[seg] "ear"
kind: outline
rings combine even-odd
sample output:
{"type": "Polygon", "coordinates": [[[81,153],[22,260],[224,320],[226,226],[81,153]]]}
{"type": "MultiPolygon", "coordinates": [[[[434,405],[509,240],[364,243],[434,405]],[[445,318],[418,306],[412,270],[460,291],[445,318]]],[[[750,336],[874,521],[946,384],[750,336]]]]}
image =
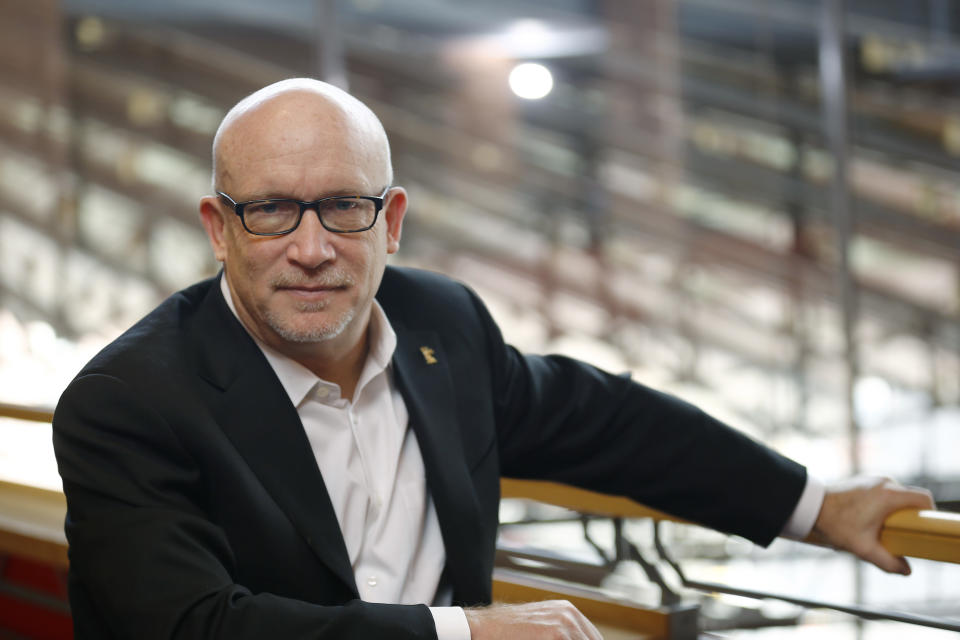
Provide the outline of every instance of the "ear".
{"type": "Polygon", "coordinates": [[[223,262],[226,258],[225,226],[224,211],[217,196],[206,196],[200,199],[200,214],[201,222],[208,236],[216,260],[223,262]]]}
{"type": "Polygon", "coordinates": [[[383,215],[386,221],[387,231],[387,253],[390,254],[396,253],[399,249],[403,221],[407,208],[408,203],[406,191],[401,187],[392,187],[389,192],[384,207],[383,215]]]}

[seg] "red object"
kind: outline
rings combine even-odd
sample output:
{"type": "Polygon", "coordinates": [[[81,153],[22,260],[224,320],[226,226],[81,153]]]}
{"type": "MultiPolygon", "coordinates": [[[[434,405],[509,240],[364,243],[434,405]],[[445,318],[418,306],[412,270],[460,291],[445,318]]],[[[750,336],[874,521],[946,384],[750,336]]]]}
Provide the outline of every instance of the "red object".
{"type": "Polygon", "coordinates": [[[23,637],[39,640],[69,640],[73,638],[72,621],[69,613],[65,572],[36,562],[13,556],[0,557],[2,568],[0,575],[0,631],[9,631],[23,637]]]}

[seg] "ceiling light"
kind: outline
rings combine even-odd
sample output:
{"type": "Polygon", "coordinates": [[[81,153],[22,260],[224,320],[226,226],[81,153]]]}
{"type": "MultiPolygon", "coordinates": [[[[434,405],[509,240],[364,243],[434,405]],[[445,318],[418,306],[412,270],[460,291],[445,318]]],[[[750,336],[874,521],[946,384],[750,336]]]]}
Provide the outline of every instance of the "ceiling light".
{"type": "Polygon", "coordinates": [[[536,63],[520,63],[510,72],[508,81],[511,89],[518,97],[530,100],[541,99],[550,93],[553,87],[553,78],[549,69],[543,65],[536,63]]]}

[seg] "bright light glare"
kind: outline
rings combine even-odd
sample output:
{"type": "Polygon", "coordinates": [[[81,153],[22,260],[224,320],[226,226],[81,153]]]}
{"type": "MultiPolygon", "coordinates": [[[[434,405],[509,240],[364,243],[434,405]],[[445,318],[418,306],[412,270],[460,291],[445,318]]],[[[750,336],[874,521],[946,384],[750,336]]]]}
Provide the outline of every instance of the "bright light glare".
{"type": "Polygon", "coordinates": [[[523,19],[513,22],[506,31],[507,36],[517,41],[526,42],[534,41],[534,44],[538,44],[542,45],[549,41],[552,34],[551,30],[541,21],[533,19],[523,19]]]}
{"type": "Polygon", "coordinates": [[[553,77],[548,68],[540,64],[534,63],[523,63],[516,66],[509,74],[509,84],[511,89],[518,97],[531,100],[540,99],[549,94],[553,87],[553,77]]]}

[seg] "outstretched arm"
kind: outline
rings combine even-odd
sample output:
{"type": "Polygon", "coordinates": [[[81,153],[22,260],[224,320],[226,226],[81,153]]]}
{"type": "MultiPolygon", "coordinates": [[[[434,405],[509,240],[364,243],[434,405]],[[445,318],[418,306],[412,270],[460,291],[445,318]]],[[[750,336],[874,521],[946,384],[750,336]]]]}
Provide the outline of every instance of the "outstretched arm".
{"type": "Polygon", "coordinates": [[[828,487],[818,516],[813,529],[805,541],[846,550],[888,572],[910,575],[910,567],[905,559],[892,554],[880,544],[880,532],[887,517],[894,512],[903,509],[933,509],[934,505],[931,494],[925,490],[904,487],[887,478],[868,478],[858,477],[828,487]]]}

